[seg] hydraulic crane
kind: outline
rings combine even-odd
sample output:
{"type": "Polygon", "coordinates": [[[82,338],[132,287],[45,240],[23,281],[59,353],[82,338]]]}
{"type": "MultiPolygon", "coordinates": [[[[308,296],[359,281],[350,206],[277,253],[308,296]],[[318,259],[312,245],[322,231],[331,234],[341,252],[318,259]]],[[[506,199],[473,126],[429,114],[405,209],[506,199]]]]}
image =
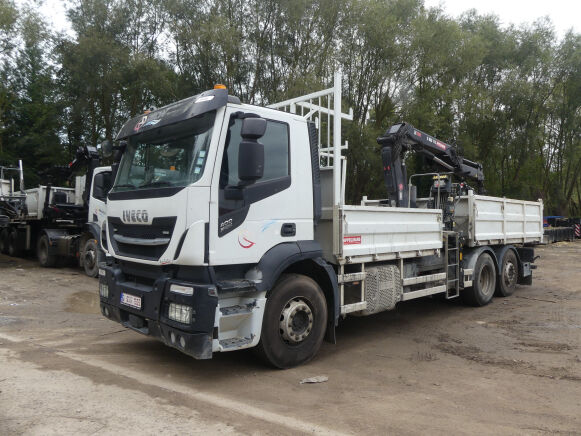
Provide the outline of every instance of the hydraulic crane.
{"type": "Polygon", "coordinates": [[[382,137],[377,138],[377,142],[382,146],[382,158],[384,177],[390,204],[399,207],[407,207],[410,193],[407,184],[407,174],[405,164],[406,154],[411,151],[419,153],[436,164],[451,172],[462,181],[467,178],[475,180],[477,185],[477,192],[482,194],[484,177],[481,164],[460,156],[455,148],[415,128],[410,124],[404,122],[391,126],[382,137]]]}

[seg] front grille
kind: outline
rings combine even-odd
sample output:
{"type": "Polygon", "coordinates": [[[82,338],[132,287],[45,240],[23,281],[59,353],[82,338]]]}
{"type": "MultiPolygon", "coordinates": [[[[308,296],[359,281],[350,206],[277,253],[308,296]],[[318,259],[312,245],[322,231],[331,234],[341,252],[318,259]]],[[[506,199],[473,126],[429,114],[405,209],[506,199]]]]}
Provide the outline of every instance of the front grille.
{"type": "Polygon", "coordinates": [[[110,240],[116,253],[122,256],[130,257],[147,260],[158,260],[166,250],[172,237],[177,217],[162,217],[154,218],[150,225],[127,224],[122,222],[120,218],[116,217],[108,217],[108,230],[110,233],[110,240]],[[137,243],[122,242],[115,240],[115,235],[143,240],[144,244],[149,240],[162,239],[167,239],[168,243],[157,245],[145,245],[137,243]]]}

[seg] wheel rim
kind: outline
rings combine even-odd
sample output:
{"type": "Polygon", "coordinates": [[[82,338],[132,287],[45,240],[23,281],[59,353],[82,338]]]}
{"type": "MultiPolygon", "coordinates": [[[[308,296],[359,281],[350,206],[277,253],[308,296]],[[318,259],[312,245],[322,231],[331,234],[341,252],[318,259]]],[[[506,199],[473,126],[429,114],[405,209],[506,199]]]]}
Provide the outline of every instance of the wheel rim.
{"type": "Polygon", "coordinates": [[[517,276],[517,274],[515,266],[513,262],[509,261],[505,264],[503,271],[503,280],[506,287],[511,288],[516,284],[517,276]]]}
{"type": "Polygon", "coordinates": [[[85,266],[90,270],[91,270],[95,267],[96,257],[95,251],[92,248],[85,251],[84,262],[85,266]]]}
{"type": "Polygon", "coordinates": [[[311,332],[313,327],[314,316],[311,308],[307,302],[301,298],[294,298],[288,301],[281,312],[279,327],[281,338],[287,343],[295,345],[299,344],[307,338],[311,332]]]}
{"type": "Polygon", "coordinates": [[[493,291],[492,287],[493,279],[492,270],[489,265],[483,265],[480,275],[479,280],[480,289],[483,295],[490,295],[493,291]]]}

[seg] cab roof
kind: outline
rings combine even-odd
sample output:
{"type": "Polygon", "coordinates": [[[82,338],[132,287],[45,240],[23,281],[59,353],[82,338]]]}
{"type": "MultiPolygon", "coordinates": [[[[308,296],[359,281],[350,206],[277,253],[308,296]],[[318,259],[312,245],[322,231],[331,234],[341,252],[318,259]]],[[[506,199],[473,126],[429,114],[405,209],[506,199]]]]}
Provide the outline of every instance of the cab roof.
{"type": "Polygon", "coordinates": [[[212,89],[182,100],[178,101],[144,114],[136,116],[125,123],[116,136],[116,140],[122,140],[149,130],[173,124],[195,117],[199,115],[219,108],[226,105],[228,102],[240,104],[240,100],[237,97],[229,96],[226,89],[212,89]]]}

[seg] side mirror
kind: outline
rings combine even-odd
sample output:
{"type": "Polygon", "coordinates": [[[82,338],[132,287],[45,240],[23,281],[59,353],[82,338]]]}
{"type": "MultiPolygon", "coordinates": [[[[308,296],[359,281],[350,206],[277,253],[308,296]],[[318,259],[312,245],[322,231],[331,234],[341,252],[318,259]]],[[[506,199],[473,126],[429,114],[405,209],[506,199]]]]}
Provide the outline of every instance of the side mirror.
{"type": "Polygon", "coordinates": [[[93,188],[93,197],[99,200],[104,201],[106,198],[106,194],[105,196],[104,190],[102,186],[95,185],[93,188]]]}
{"type": "Polygon", "coordinates": [[[113,153],[113,145],[111,140],[107,139],[101,143],[101,149],[104,157],[107,158],[111,157],[113,153]]]}
{"type": "Polygon", "coordinates": [[[111,187],[111,172],[102,172],[95,175],[93,185],[93,197],[99,200],[106,202],[106,198],[107,194],[111,187]]]}
{"type": "Polygon", "coordinates": [[[238,176],[241,181],[251,183],[259,179],[263,176],[264,168],[264,145],[257,141],[265,134],[267,125],[266,120],[262,118],[245,118],[242,123],[241,134],[242,140],[239,147],[238,164],[238,176]]]}
{"type": "Polygon", "coordinates": [[[118,145],[113,146],[114,154],[113,158],[115,162],[120,162],[122,156],[127,146],[127,141],[120,141],[118,145]]]}

